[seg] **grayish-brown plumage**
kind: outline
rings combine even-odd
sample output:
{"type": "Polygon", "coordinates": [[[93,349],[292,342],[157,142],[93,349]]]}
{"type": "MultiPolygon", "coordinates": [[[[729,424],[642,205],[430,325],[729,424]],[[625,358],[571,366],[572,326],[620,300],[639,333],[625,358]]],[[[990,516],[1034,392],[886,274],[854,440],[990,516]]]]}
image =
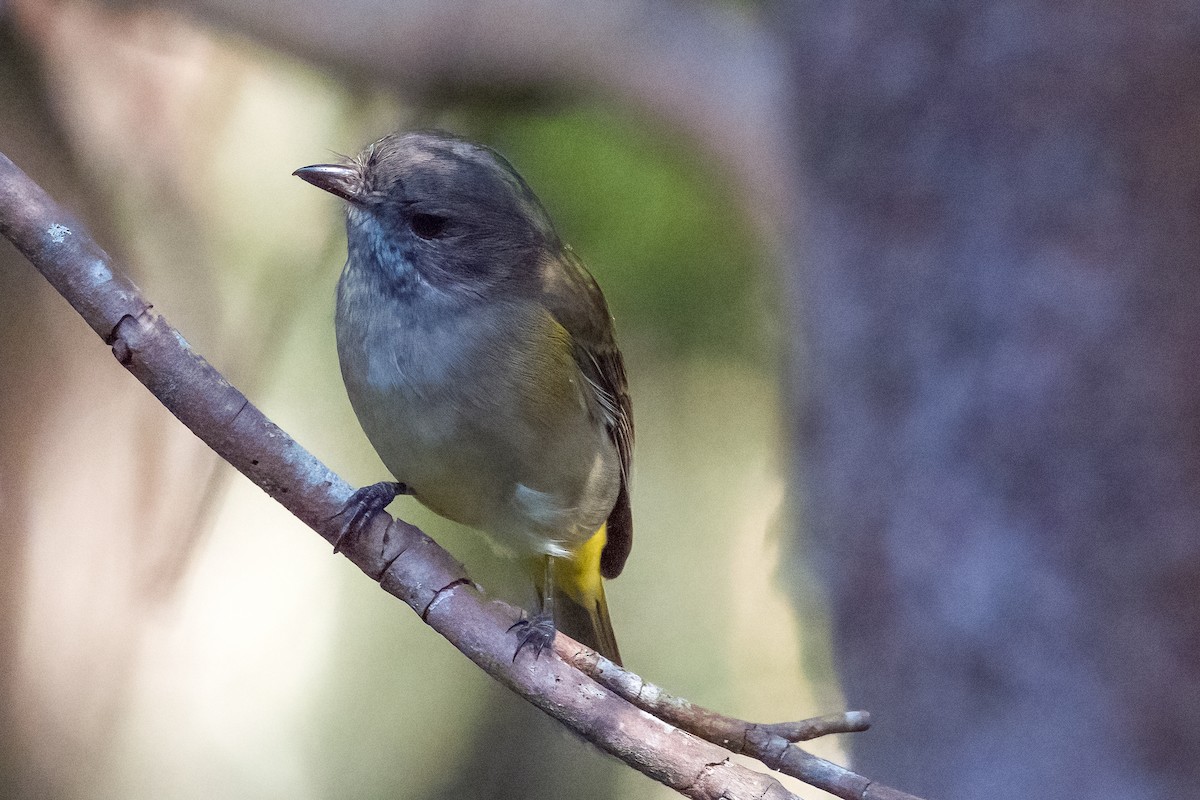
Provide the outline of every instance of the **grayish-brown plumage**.
{"type": "Polygon", "coordinates": [[[490,149],[441,132],[413,132],[385,137],[345,164],[305,167],[296,174],[348,201],[348,260],[338,285],[336,329],[343,379],[364,431],[390,471],[417,499],[439,514],[488,533],[500,548],[537,561],[543,609],[523,635],[540,649],[550,641],[555,616],[569,634],[618,659],[600,579],[619,575],[633,543],[629,482],[633,437],[632,413],[623,363],[603,293],[575,255],[560,239],[541,203],[508,162],[490,149]]]}

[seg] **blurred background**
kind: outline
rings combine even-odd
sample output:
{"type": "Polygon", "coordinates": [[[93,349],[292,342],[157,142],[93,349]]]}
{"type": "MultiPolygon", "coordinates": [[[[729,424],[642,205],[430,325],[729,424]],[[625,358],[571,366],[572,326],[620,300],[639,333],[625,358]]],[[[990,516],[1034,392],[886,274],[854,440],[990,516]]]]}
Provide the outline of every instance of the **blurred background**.
{"type": "MultiPolygon", "coordinates": [[[[872,731],[814,744],[814,751],[928,799],[1037,797],[1154,800],[1194,795],[1200,776],[1200,140],[1200,9],[1179,1],[966,0],[962,3],[501,0],[95,2],[91,0],[0,0],[0,149],[77,214],[188,341],[274,420],[354,485],[387,477],[356,424],[340,383],[332,334],[332,291],[345,254],[339,203],[290,176],[294,168],[353,152],[392,129],[441,126],[497,147],[522,172],[607,292],[630,373],[638,431],[634,481],[635,549],[608,593],[627,665],[670,690],[739,718],[777,722],[852,706],[873,712],[872,731]]],[[[398,604],[204,448],[137,384],[13,248],[2,244],[0,264],[0,796],[18,798],[651,798],[671,793],[589,748],[496,686],[398,604]]],[[[402,499],[391,509],[443,542],[491,593],[521,601],[520,579],[476,538],[402,499]]]]}
{"type": "MultiPolygon", "coordinates": [[[[332,330],[333,289],[346,254],[339,202],[291,177],[292,169],[352,152],[396,128],[441,127],[487,142],[518,166],[607,291],[631,377],[639,436],[636,464],[636,557],[608,591],[624,654],[632,669],[698,702],[752,719],[800,718],[840,707],[818,613],[803,625],[777,578],[782,538],[794,523],[787,504],[778,251],[751,217],[744,180],[663,119],[563,79],[458,86],[436,66],[412,66],[421,86],[326,64],[178,9],[83,2],[9,3],[2,18],[0,148],[86,221],[154,303],[197,349],[281,426],[356,485],[388,477],[357,425],[340,381],[332,330]]],[[[666,797],[674,794],[590,748],[494,683],[253,486],[211,455],[131,379],[37,274],[4,244],[3,328],[15,344],[3,352],[3,548],[3,797],[186,798],[666,797]]],[[[393,509],[450,548],[489,591],[518,602],[528,600],[520,571],[501,564],[476,535],[402,500],[393,509]]],[[[493,14],[483,7],[463,13],[485,22],[493,14]]],[[[393,42],[400,52],[419,31],[393,42]]]]}

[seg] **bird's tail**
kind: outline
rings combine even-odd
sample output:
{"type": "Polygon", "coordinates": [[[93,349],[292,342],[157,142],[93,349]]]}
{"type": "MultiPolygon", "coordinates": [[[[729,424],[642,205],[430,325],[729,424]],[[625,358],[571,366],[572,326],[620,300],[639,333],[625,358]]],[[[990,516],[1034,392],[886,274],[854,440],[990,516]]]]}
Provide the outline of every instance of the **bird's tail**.
{"type": "Polygon", "coordinates": [[[603,525],[571,558],[558,559],[554,569],[552,590],[555,624],[557,629],[618,664],[621,660],[606,601],[600,570],[600,557],[607,540],[607,526],[603,525]]]}

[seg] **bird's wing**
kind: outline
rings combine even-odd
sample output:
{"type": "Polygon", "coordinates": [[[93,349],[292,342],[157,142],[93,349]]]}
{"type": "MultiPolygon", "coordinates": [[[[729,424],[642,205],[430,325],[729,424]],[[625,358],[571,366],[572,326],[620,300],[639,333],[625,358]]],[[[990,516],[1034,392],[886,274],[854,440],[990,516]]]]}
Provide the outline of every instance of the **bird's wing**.
{"type": "Polygon", "coordinates": [[[621,476],[620,489],[616,503],[608,518],[607,541],[601,557],[601,573],[606,578],[616,577],[621,571],[632,547],[632,520],[629,492],[629,485],[634,433],[632,410],[623,358],[615,342],[612,319],[600,288],[573,251],[566,247],[551,263],[546,264],[543,274],[544,297],[548,309],[571,336],[575,361],[585,379],[600,410],[607,432],[619,455],[621,476]]]}

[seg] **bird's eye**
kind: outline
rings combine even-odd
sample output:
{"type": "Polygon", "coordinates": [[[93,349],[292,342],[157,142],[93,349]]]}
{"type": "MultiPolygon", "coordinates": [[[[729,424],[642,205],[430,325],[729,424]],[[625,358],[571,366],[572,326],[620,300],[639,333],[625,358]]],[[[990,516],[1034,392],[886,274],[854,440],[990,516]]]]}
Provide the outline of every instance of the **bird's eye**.
{"type": "Polygon", "coordinates": [[[420,238],[427,240],[438,238],[444,233],[448,222],[447,217],[426,213],[414,213],[411,218],[410,223],[413,233],[420,238]]]}

